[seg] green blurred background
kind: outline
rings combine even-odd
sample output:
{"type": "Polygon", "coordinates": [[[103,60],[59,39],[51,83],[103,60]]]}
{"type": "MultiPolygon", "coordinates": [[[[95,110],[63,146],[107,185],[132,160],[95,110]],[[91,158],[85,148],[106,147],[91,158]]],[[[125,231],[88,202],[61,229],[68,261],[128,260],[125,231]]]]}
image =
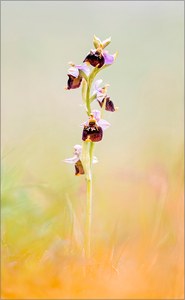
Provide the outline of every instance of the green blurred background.
{"type": "MultiPolygon", "coordinates": [[[[80,124],[86,120],[86,115],[81,105],[81,94],[80,89],[65,91],[69,60],[79,65],[93,46],[92,41],[94,34],[103,40],[111,35],[112,41],[108,49],[111,54],[118,50],[119,55],[115,63],[97,76],[110,84],[109,95],[119,109],[116,113],[106,113],[104,118],[111,123],[111,127],[106,131],[102,142],[96,144],[95,153],[100,163],[94,166],[94,199],[93,226],[94,244],[100,246],[107,242],[119,219],[118,244],[125,240],[139,235],[141,229],[143,239],[151,235],[159,211],[165,213],[161,239],[166,230],[171,233],[167,245],[176,246],[176,225],[179,216],[174,211],[175,202],[182,190],[183,138],[183,108],[184,24],[183,1],[5,1],[1,1],[2,13],[1,27],[2,49],[2,95],[2,183],[5,244],[10,246],[11,257],[21,257],[22,250],[28,256],[37,253],[41,256],[56,234],[65,239],[68,234],[68,220],[63,212],[68,196],[83,226],[85,191],[84,177],[76,178],[72,166],[63,163],[62,160],[73,155],[73,145],[81,143],[81,129],[80,124]],[[34,241],[38,241],[41,236],[43,241],[30,251],[25,252],[34,241]],[[168,211],[163,212],[164,198],[171,205],[168,211]],[[161,201],[158,208],[155,199],[161,201]]],[[[97,103],[93,103],[93,108],[98,108],[97,103]]]]}
{"type": "Polygon", "coordinates": [[[103,142],[97,146],[97,155],[106,173],[110,168],[107,163],[107,157],[112,166],[136,166],[144,154],[144,162],[149,159],[166,160],[167,164],[182,144],[183,102],[183,2],[177,1],[141,1],[137,2],[133,1],[92,1],[88,2],[80,1],[32,1],[24,2],[20,1],[10,2],[3,1],[2,6],[2,129],[3,151],[14,147],[24,161],[24,166],[36,171],[39,163],[44,162],[46,168],[52,168],[58,164],[62,173],[63,168],[68,173],[69,168],[60,163],[61,159],[69,156],[75,143],[80,143],[81,137],[81,130],[79,126],[85,117],[84,112],[80,105],[81,101],[80,90],[67,92],[63,89],[66,84],[67,77],[68,61],[81,63],[90,48],[94,48],[92,44],[93,33],[102,39],[112,36],[112,41],[108,51],[113,54],[117,49],[119,53],[117,61],[111,68],[106,70],[98,76],[111,85],[109,92],[111,97],[120,110],[115,114],[107,113],[107,119],[113,126],[107,131],[103,142]],[[25,157],[27,150],[24,146],[29,147],[29,155],[25,157]]]}

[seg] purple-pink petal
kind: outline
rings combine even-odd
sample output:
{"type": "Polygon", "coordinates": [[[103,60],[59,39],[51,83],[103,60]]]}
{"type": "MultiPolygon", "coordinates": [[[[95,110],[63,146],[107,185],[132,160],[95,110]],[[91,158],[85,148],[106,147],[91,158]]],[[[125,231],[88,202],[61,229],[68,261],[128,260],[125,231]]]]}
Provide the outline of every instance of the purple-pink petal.
{"type": "Polygon", "coordinates": [[[72,164],[74,164],[79,160],[79,156],[78,155],[74,155],[72,158],[68,158],[64,160],[64,162],[72,164]]]}
{"type": "Polygon", "coordinates": [[[99,120],[101,121],[98,121],[98,125],[103,129],[103,131],[109,128],[110,127],[110,123],[103,119],[99,120]]]}
{"type": "Polygon", "coordinates": [[[88,67],[86,63],[85,63],[81,65],[76,65],[76,67],[77,69],[82,71],[88,76],[90,73],[90,69],[88,67]]]}
{"type": "Polygon", "coordinates": [[[106,65],[112,64],[114,61],[114,56],[110,54],[109,55],[107,51],[103,51],[104,63],[106,65]]]}
{"type": "Polygon", "coordinates": [[[81,127],[88,126],[89,122],[87,121],[85,122],[84,122],[80,125],[81,127]]]}
{"type": "Polygon", "coordinates": [[[97,121],[98,123],[101,117],[101,114],[99,110],[93,110],[92,112],[94,117],[97,121]]]}
{"type": "Polygon", "coordinates": [[[99,92],[100,88],[99,89],[100,84],[104,81],[101,79],[97,80],[96,80],[94,84],[94,90],[97,92],[99,92]]]}
{"type": "Polygon", "coordinates": [[[79,76],[79,71],[77,67],[76,66],[74,67],[70,67],[68,71],[68,75],[71,75],[76,78],[79,76]]]}

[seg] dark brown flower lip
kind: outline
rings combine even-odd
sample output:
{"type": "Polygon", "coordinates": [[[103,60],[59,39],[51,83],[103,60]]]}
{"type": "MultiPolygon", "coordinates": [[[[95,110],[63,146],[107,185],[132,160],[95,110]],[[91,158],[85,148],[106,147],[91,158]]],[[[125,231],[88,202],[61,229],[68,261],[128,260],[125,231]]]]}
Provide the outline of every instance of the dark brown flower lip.
{"type": "Polygon", "coordinates": [[[104,61],[105,61],[103,56],[102,53],[101,53],[98,51],[93,52],[91,51],[86,57],[83,62],[89,62],[93,67],[97,67],[100,68],[104,65],[104,61]]]}
{"type": "Polygon", "coordinates": [[[77,78],[69,74],[68,73],[69,80],[68,78],[67,84],[67,88],[68,90],[72,89],[76,89],[76,88],[80,87],[82,79],[81,75],[80,77],[79,75],[77,78]]]}
{"type": "Polygon", "coordinates": [[[76,176],[83,175],[85,173],[83,167],[81,160],[78,160],[75,164],[75,174],[76,176]]]}
{"type": "Polygon", "coordinates": [[[110,100],[110,97],[106,97],[101,101],[98,100],[98,102],[101,108],[103,106],[104,102],[105,101],[106,101],[105,108],[105,110],[113,112],[116,110],[114,106],[114,102],[113,104],[112,100],[110,100]]]}
{"type": "Polygon", "coordinates": [[[97,142],[102,140],[103,135],[103,131],[101,127],[97,125],[88,125],[86,126],[85,124],[82,134],[82,140],[84,141],[88,141],[97,142]]]}

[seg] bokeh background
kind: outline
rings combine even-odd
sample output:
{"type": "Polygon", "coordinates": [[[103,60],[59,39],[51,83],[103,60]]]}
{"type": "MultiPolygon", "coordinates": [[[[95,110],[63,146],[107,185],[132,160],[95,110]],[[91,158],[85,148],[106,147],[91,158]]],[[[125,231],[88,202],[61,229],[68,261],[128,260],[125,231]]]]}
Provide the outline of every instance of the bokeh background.
{"type": "MultiPolygon", "coordinates": [[[[44,299],[81,298],[158,299],[182,299],[184,266],[183,252],[184,238],[183,219],[183,103],[184,29],[183,1],[2,1],[1,5],[2,109],[2,287],[2,299],[44,299]],[[116,63],[100,73],[98,77],[110,84],[109,95],[119,109],[116,113],[106,112],[105,117],[112,125],[106,132],[102,142],[96,144],[95,153],[99,160],[93,171],[94,181],[92,235],[92,255],[90,271],[84,275],[83,237],[85,210],[85,181],[83,176],[75,178],[73,166],[64,164],[62,160],[73,155],[73,146],[81,142],[81,129],[80,124],[87,119],[82,106],[80,89],[65,91],[69,61],[80,64],[91,48],[94,33],[102,39],[112,36],[112,42],[108,48],[110,53],[119,52],[116,63]]],[[[93,107],[98,108],[97,103],[93,103],[93,107]]]]}

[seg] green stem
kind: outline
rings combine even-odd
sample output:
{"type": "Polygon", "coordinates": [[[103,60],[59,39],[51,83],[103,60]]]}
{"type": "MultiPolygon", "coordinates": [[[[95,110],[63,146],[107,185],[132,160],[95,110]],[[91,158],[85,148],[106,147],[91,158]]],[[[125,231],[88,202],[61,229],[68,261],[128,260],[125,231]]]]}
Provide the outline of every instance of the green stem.
{"type": "Polygon", "coordinates": [[[98,68],[94,68],[90,75],[89,76],[87,83],[86,101],[87,112],[89,116],[91,113],[91,99],[90,94],[92,83],[95,77],[98,73],[101,70],[98,68]]]}
{"type": "Polygon", "coordinates": [[[95,145],[94,142],[90,142],[90,147],[89,151],[90,159],[90,165],[92,169],[93,156],[94,148],[95,145]]]}
{"type": "Polygon", "coordinates": [[[92,211],[92,179],[87,179],[87,195],[86,210],[86,214],[85,231],[85,255],[87,259],[89,259],[91,255],[91,229],[92,211]]]}
{"type": "Polygon", "coordinates": [[[88,260],[89,259],[91,255],[91,229],[92,209],[92,171],[91,164],[92,166],[93,153],[94,143],[90,142],[83,142],[82,155],[82,161],[85,173],[87,186],[87,193],[86,208],[85,227],[85,233],[84,244],[85,256],[88,260]]]}
{"type": "Polygon", "coordinates": [[[91,104],[90,99],[90,92],[91,88],[90,79],[89,77],[88,85],[87,85],[86,100],[87,112],[89,116],[91,112],[91,107],[90,102],[91,104]]]}
{"type": "Polygon", "coordinates": [[[90,142],[89,149],[89,156],[90,160],[89,169],[89,178],[87,178],[87,193],[86,212],[86,218],[85,235],[85,252],[86,258],[90,258],[91,254],[91,231],[92,213],[92,163],[93,159],[94,143],[92,142],[90,142]]]}
{"type": "MultiPolygon", "coordinates": [[[[88,260],[90,258],[91,254],[91,231],[92,209],[92,166],[93,158],[94,144],[95,143],[91,142],[90,143],[85,141],[84,143],[83,141],[82,158],[82,165],[83,163],[86,178],[87,188],[86,212],[85,227],[85,235],[84,242],[85,256],[88,260]]],[[[99,71],[101,69],[95,68],[94,68],[89,77],[87,81],[86,94],[86,102],[87,114],[90,115],[91,113],[91,100],[92,100],[90,95],[92,83],[95,77],[99,71]]],[[[83,92],[83,95],[85,95],[85,92],[83,92]]]]}

